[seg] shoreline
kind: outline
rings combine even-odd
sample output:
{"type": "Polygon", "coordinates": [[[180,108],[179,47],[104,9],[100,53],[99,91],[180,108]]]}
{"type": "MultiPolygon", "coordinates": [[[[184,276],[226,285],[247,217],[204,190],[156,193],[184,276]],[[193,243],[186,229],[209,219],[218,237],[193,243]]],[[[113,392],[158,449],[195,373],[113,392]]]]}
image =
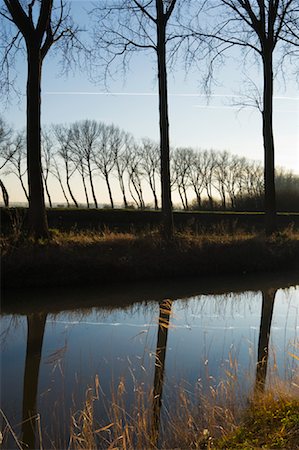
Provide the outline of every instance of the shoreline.
{"type": "Polygon", "coordinates": [[[173,280],[196,277],[203,279],[221,276],[238,276],[286,271],[297,271],[299,281],[299,236],[280,236],[268,238],[262,235],[202,236],[183,234],[177,235],[171,243],[166,243],[154,234],[137,235],[109,233],[102,238],[95,235],[62,235],[52,241],[35,244],[26,241],[18,245],[2,243],[1,272],[2,285],[4,289],[15,288],[38,287],[79,286],[89,285],[108,286],[115,283],[168,280],[173,280]]]}

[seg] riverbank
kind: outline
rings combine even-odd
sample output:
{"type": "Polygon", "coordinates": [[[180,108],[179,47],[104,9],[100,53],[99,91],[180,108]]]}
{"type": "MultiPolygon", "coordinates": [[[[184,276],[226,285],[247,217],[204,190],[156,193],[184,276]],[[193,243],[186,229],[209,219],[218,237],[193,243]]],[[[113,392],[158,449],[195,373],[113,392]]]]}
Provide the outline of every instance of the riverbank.
{"type": "Polygon", "coordinates": [[[108,285],[116,282],[173,279],[195,276],[206,277],[229,275],[239,275],[299,269],[299,233],[289,229],[271,237],[258,233],[236,232],[230,235],[223,230],[209,234],[177,233],[172,241],[168,242],[163,241],[158,232],[128,233],[113,233],[108,231],[100,233],[90,232],[60,232],[53,230],[51,240],[35,242],[20,237],[6,236],[1,238],[1,267],[2,285],[6,288],[65,286],[91,284],[108,285]]]}

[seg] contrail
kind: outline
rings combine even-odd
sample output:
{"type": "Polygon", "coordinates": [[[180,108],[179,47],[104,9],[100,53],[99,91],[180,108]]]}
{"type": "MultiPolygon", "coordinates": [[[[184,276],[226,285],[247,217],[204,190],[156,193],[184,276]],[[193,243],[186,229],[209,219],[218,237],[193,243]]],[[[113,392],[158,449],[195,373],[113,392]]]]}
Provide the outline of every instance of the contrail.
{"type": "MultiPolygon", "coordinates": [[[[43,93],[46,95],[85,95],[108,96],[144,96],[157,97],[158,95],[157,93],[145,92],[105,92],[83,91],[47,91],[43,93]]],[[[169,93],[169,96],[174,97],[197,97],[206,98],[207,96],[205,94],[191,93],[169,93]]],[[[248,98],[244,95],[226,94],[212,94],[208,96],[208,97],[217,98],[248,98]]],[[[299,97],[283,96],[274,96],[273,98],[276,100],[293,100],[298,101],[299,97]]]]}

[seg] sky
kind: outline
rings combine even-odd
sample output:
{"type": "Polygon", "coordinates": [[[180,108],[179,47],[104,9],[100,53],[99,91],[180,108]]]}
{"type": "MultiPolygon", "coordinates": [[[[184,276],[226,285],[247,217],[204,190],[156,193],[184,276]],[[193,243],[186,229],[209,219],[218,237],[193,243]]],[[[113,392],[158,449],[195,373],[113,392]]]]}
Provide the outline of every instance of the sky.
{"type": "MultiPolygon", "coordinates": [[[[181,61],[168,75],[170,135],[171,145],[204,149],[226,150],[253,160],[263,161],[262,125],[260,112],[256,109],[247,107],[240,110],[234,103],[243,103],[247,94],[246,75],[239,60],[233,58],[216,73],[217,84],[213,88],[208,100],[201,89],[201,75],[195,67],[186,74],[181,61]]],[[[48,55],[43,67],[42,82],[42,124],[49,125],[55,123],[68,123],[84,119],[94,119],[108,123],[113,123],[131,133],[137,138],[148,137],[158,141],[159,136],[157,82],[155,71],[155,56],[138,53],[132,60],[130,68],[125,77],[121,73],[107,82],[107,90],[104,85],[92,83],[85,72],[73,72],[68,77],[60,76],[56,58],[48,55]]],[[[286,70],[286,83],[280,77],[274,84],[274,135],[276,150],[276,164],[299,174],[299,89],[291,75],[294,68],[289,66],[286,70]]],[[[25,95],[21,99],[11,98],[8,107],[0,109],[1,113],[9,123],[18,128],[24,127],[26,122],[25,95]]],[[[16,202],[25,201],[18,181],[13,175],[6,178],[11,201],[16,202]]],[[[19,77],[18,82],[21,91],[25,93],[26,71],[26,61],[21,58],[18,62],[19,77]]],[[[75,1],[73,5],[75,18],[85,17],[83,8],[88,7],[88,1],[75,1]]],[[[258,85],[261,78],[260,69],[251,69],[250,75],[258,85]]],[[[52,179],[53,197],[58,201],[63,201],[58,188],[52,179]]],[[[105,188],[101,186],[103,202],[107,202],[108,198],[105,188]]],[[[78,196],[83,199],[83,193],[81,188],[74,186],[78,196]]]]}

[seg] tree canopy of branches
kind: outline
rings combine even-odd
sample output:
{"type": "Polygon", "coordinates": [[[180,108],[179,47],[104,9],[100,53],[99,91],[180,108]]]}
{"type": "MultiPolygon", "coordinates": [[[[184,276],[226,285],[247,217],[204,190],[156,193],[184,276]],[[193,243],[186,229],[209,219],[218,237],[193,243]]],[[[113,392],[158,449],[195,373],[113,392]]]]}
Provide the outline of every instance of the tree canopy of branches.
{"type": "Polygon", "coordinates": [[[299,23],[299,17],[298,0],[213,0],[206,3],[212,17],[210,29],[203,32],[200,22],[192,31],[189,27],[190,34],[200,39],[210,39],[212,65],[218,56],[223,54],[233,46],[241,47],[245,52],[245,59],[253,52],[262,65],[263,73],[263,92],[260,105],[258,104],[262,114],[263,128],[264,162],[265,208],[266,228],[269,233],[275,230],[276,214],[275,171],[273,125],[273,82],[276,65],[283,64],[287,57],[298,53],[299,43],[298,35],[299,23]]]}
{"type": "Polygon", "coordinates": [[[64,0],[28,0],[24,1],[14,0],[4,0],[4,6],[0,8],[1,28],[1,37],[2,41],[0,58],[2,89],[8,90],[13,84],[12,73],[18,53],[23,51],[26,55],[27,61],[27,86],[26,90],[27,106],[27,165],[29,196],[29,232],[36,237],[48,237],[48,229],[44,198],[41,156],[41,127],[40,123],[41,109],[41,79],[43,62],[49,51],[54,45],[64,52],[65,63],[70,57],[70,50],[78,44],[76,36],[78,30],[74,25],[70,15],[70,9],[64,0]]]}
{"type": "Polygon", "coordinates": [[[167,82],[167,44],[176,37],[170,24],[170,19],[174,11],[178,6],[181,0],[116,0],[112,1],[102,1],[100,6],[96,5],[92,12],[96,22],[95,39],[96,45],[105,56],[107,63],[106,69],[108,74],[111,65],[117,57],[122,57],[124,65],[128,64],[131,54],[142,50],[155,52],[157,59],[157,67],[159,102],[159,119],[161,163],[161,187],[163,226],[165,236],[171,238],[173,231],[173,220],[171,195],[169,144],[169,128],[167,82]]]}

